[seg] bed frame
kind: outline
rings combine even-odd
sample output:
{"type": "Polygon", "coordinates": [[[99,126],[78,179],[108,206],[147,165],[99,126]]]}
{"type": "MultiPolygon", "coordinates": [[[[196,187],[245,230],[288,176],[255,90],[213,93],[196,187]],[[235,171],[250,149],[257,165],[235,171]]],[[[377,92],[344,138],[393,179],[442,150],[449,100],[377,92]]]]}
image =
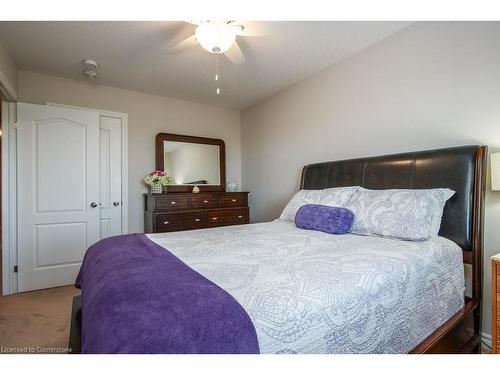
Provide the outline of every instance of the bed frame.
{"type": "MultiPolygon", "coordinates": [[[[447,202],[443,215],[440,235],[452,240],[462,248],[464,263],[472,266],[472,296],[465,296],[465,306],[434,332],[413,349],[410,353],[480,353],[482,279],[482,251],[486,158],[487,146],[465,146],[451,148],[382,156],[337,161],[307,165],[302,170],[301,189],[320,189],[332,187],[359,185],[370,189],[404,188],[427,188],[446,187],[456,191],[455,195],[447,202]]],[[[80,353],[80,295],[74,298],[69,346],[72,353],[80,353]]]]}
{"type": "Polygon", "coordinates": [[[455,195],[446,203],[439,235],[451,239],[462,248],[464,263],[472,266],[472,296],[465,296],[465,306],[434,332],[413,349],[410,353],[480,353],[482,279],[482,252],[486,160],[487,146],[465,146],[434,150],[337,161],[307,165],[302,170],[301,189],[321,189],[335,187],[357,185],[372,189],[411,188],[415,189],[445,187],[455,190],[455,195]]]}

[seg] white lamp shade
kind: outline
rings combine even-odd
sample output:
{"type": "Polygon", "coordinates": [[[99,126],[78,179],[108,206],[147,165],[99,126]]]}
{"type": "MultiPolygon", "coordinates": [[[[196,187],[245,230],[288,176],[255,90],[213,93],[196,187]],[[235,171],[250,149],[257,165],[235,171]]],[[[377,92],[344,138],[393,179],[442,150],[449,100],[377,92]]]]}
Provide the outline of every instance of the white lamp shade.
{"type": "Polygon", "coordinates": [[[196,38],[203,48],[212,53],[223,53],[229,49],[235,41],[236,36],[236,32],[234,28],[227,24],[222,22],[206,22],[208,23],[203,23],[198,26],[195,31],[196,38]]]}
{"type": "Polygon", "coordinates": [[[500,190],[500,152],[495,153],[491,154],[491,180],[492,190],[500,190]]]}

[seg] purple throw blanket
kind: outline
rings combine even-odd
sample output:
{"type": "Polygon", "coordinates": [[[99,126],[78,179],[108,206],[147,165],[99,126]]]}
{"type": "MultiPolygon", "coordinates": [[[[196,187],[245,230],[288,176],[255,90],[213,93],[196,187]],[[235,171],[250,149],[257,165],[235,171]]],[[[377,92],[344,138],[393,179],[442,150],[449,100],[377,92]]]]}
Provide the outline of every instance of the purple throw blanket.
{"type": "Polygon", "coordinates": [[[141,234],[132,234],[104,239],[90,247],[87,251],[75,285],[81,289],[81,323],[82,353],[260,353],[255,329],[247,313],[231,295],[189,267],[176,257],[141,234]]]}

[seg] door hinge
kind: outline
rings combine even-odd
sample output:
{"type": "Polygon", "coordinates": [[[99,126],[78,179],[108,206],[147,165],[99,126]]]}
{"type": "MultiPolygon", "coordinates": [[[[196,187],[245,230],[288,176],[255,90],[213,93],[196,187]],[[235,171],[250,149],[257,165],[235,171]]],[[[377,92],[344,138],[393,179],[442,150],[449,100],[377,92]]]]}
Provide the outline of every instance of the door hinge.
{"type": "Polygon", "coordinates": [[[14,271],[12,272],[17,273],[18,273],[18,265],[15,265],[14,267],[14,271]]]}

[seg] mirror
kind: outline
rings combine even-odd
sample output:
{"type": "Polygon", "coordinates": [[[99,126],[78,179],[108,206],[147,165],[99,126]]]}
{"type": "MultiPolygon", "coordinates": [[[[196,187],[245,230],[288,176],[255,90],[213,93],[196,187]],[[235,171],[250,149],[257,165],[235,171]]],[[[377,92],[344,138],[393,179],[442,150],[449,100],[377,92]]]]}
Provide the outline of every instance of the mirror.
{"type": "Polygon", "coordinates": [[[191,143],[168,141],[163,141],[164,157],[164,169],[177,185],[220,185],[219,156],[219,147],[214,145],[210,145],[191,143]]]}
{"type": "Polygon", "coordinates": [[[223,191],[225,184],[225,162],[224,141],[217,139],[163,133],[159,133],[156,139],[156,169],[166,171],[167,175],[174,180],[174,184],[168,187],[168,192],[191,192],[194,185],[198,185],[201,191],[223,191]]]}

